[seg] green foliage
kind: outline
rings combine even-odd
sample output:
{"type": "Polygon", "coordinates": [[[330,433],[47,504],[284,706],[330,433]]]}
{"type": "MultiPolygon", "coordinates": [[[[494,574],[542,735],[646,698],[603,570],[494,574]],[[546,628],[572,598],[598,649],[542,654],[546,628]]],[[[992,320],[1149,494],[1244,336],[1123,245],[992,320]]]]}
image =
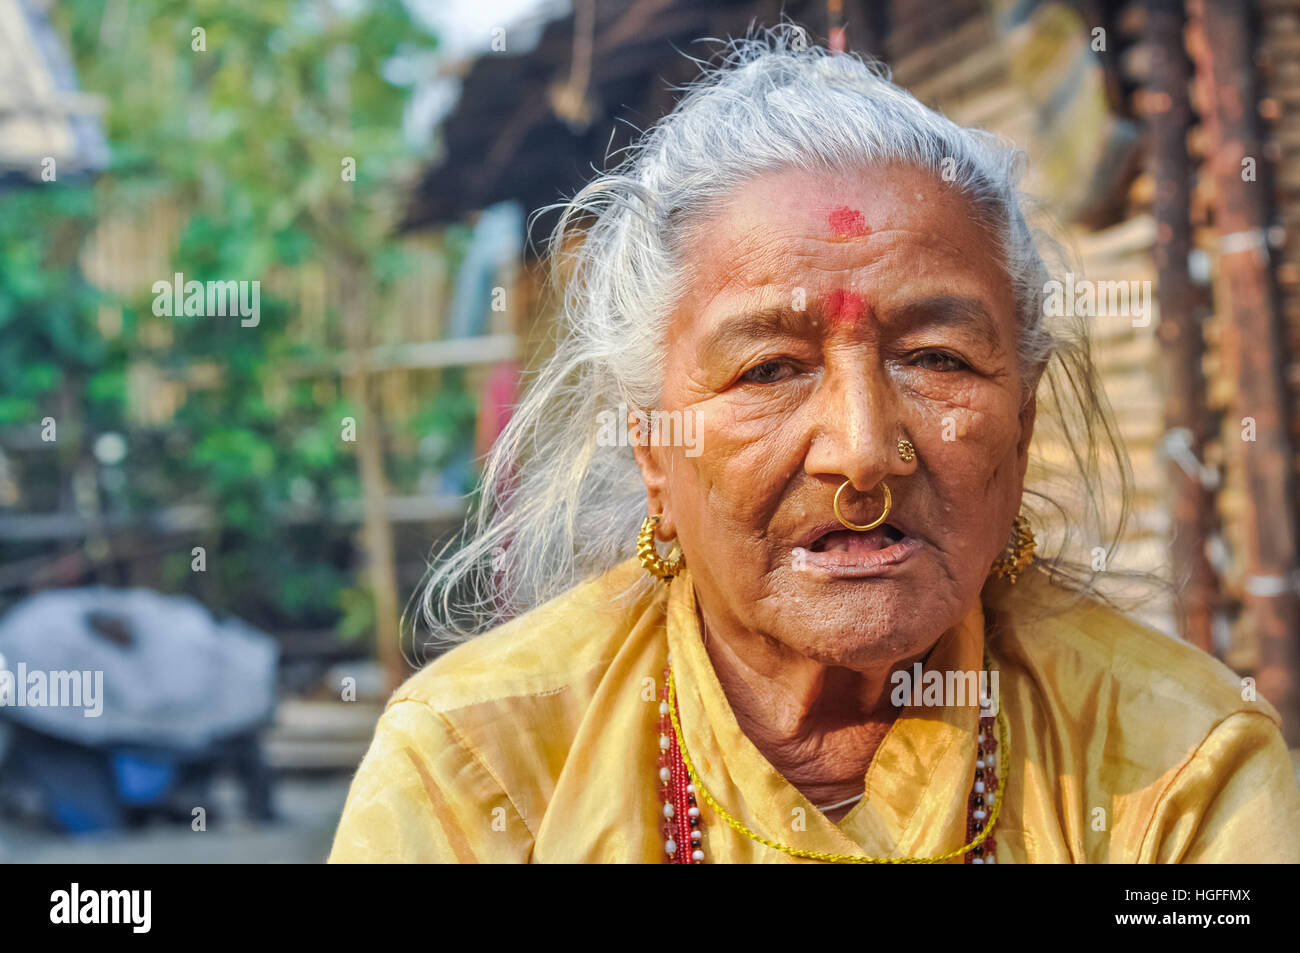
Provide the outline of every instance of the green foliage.
{"type": "Polygon", "coordinates": [[[92,328],[100,295],[82,278],[76,258],[81,239],[94,217],[94,192],[83,185],[73,184],[55,189],[0,193],[0,426],[29,423],[42,415],[43,402],[63,383],[65,371],[88,369],[105,358],[105,346],[92,328]]]}
{"type": "Polygon", "coordinates": [[[474,439],[478,408],[477,396],[465,388],[463,368],[451,368],[444,372],[443,385],[436,399],[425,404],[420,411],[411,418],[407,425],[412,435],[430,438],[442,449],[429,463],[437,468],[448,464],[451,448],[471,445],[474,439]]]}
{"type": "Polygon", "coordinates": [[[343,614],[336,628],[340,637],[346,640],[353,640],[361,637],[373,629],[376,619],[376,612],[372,593],[367,587],[347,587],[338,592],[338,605],[343,614]]]}
{"type": "Polygon", "coordinates": [[[103,95],[113,164],[93,184],[58,181],[0,194],[0,427],[29,426],[47,412],[54,394],[70,387],[88,436],[112,429],[129,435],[128,483],[115,504],[141,510],[196,501],[215,507],[217,529],[208,540],[208,572],[197,584],[180,553],[167,560],[168,583],[201,586],[206,602],[268,623],[341,624],[340,633],[355,636],[373,623],[345,565],[353,527],[324,520],[289,520],[294,511],[329,513],[358,494],[353,446],[341,443],[337,422],[347,412],[332,401],[321,407],[309,382],[280,380],[286,362],[323,349],[323,342],[294,341],[287,331],[295,304],[273,294],[273,274],[311,262],[348,263],[376,295],[408,267],[392,236],[397,172],[413,160],[400,134],[407,91],[385,79],[394,56],[427,56],[436,44],[410,17],[401,0],[134,0],[130,3],[56,5],[52,15],[71,46],[84,90],[103,95]],[[181,271],[187,280],[262,281],[258,326],[220,317],[155,318],[150,293],[112,302],[83,278],[77,256],[98,219],[158,196],[184,210],[185,218],[164,281],[181,271]],[[127,419],[129,366],[143,359],[186,386],[186,398],[162,435],[134,430],[127,419]],[[107,341],[96,321],[105,304],[121,310],[121,333],[107,341]],[[160,346],[144,329],[160,320],[170,322],[170,343],[160,346]],[[200,387],[191,379],[198,366],[216,366],[220,380],[200,387]],[[341,176],[345,156],[356,161],[355,182],[341,176]],[[206,51],[193,50],[196,29],[203,29],[206,51]]]}

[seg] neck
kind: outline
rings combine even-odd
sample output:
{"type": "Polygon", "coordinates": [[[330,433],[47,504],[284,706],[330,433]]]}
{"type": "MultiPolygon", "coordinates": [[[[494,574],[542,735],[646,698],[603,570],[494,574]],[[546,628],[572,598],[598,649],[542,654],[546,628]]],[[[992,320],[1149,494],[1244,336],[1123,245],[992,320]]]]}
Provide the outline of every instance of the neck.
{"type": "MultiPolygon", "coordinates": [[[[772,766],[816,805],[830,805],[863,793],[865,774],[878,747],[899,713],[889,700],[892,672],[911,666],[921,656],[891,661],[863,671],[821,663],[763,636],[711,624],[700,618],[706,651],[741,729],[772,766]]],[[[846,814],[854,805],[850,804],[825,812],[834,821],[846,814]]]]}

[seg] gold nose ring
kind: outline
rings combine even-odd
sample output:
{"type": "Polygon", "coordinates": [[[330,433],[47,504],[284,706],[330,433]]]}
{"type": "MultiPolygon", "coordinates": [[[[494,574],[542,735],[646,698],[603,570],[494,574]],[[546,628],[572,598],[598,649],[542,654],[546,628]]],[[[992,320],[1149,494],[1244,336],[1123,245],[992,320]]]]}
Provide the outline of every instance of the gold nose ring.
{"type": "Polygon", "coordinates": [[[833,503],[833,510],[838,520],[848,529],[861,532],[869,531],[879,526],[884,522],[892,507],[892,496],[889,488],[885,482],[881,481],[880,486],[883,492],[883,511],[877,519],[867,524],[855,524],[846,519],[840,511],[840,498],[844,490],[851,484],[851,480],[846,480],[836,492],[833,503]]]}

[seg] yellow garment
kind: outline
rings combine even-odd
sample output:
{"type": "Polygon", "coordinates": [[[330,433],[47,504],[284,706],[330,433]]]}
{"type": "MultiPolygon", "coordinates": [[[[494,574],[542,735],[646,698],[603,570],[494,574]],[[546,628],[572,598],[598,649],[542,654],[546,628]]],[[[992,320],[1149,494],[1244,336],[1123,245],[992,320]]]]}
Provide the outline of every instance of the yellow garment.
{"type": "MultiPolygon", "coordinates": [[[[962,846],[974,770],[976,707],[905,707],[887,733],[864,778],[865,797],[836,825],[768,764],[738,726],[702,644],[689,570],[632,607],[620,609],[611,597],[643,570],[633,558],[606,574],[450,652],[409,679],[392,697],[352,785],[329,860],[335,862],[661,862],[658,706],[670,646],[687,749],[707,788],[735,818],[771,840],[813,851],[872,856],[935,856],[962,846]]],[[[992,581],[967,619],[939,638],[925,670],[980,670],[986,628],[1010,735],[1009,787],[996,831],[997,862],[1300,862],[1300,793],[1273,707],[1243,700],[1240,679],[1217,661],[1091,600],[1080,600],[1031,570],[1014,586],[992,581]]],[[[807,863],[757,843],[727,825],[702,803],[707,863],[807,863]]]]}

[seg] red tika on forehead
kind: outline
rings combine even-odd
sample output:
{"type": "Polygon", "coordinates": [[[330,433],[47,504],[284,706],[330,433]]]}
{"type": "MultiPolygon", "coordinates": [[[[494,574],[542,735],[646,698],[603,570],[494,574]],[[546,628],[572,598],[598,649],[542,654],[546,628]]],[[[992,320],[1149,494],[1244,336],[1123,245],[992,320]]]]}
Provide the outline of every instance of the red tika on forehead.
{"type": "Polygon", "coordinates": [[[837,289],[826,296],[823,303],[823,312],[830,325],[837,326],[842,324],[855,325],[865,312],[865,306],[860,296],[852,292],[837,289]]]}
{"type": "Polygon", "coordinates": [[[828,217],[828,223],[836,237],[855,237],[867,234],[869,229],[862,214],[857,210],[843,205],[832,210],[828,217]]]}

